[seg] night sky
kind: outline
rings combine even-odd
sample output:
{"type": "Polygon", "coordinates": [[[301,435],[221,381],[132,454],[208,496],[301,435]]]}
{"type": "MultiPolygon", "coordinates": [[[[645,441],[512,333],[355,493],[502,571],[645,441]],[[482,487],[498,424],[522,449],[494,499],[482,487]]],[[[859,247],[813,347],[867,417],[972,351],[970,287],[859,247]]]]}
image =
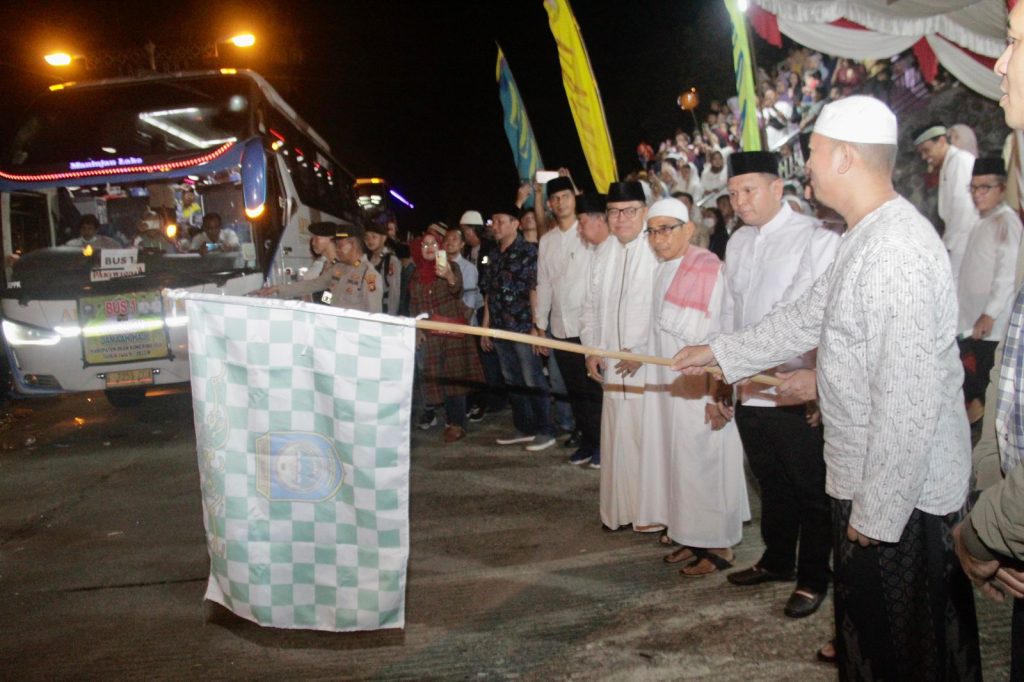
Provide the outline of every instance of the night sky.
{"type": "MultiPolygon", "coordinates": [[[[0,136],[7,138],[30,99],[52,81],[89,79],[90,73],[56,73],[40,60],[44,52],[58,47],[83,54],[138,48],[150,38],[157,46],[157,54],[174,46],[200,45],[246,28],[257,34],[257,46],[247,53],[223,47],[219,62],[197,62],[197,66],[248,66],[263,74],[308,122],[328,140],[336,157],[357,177],[380,175],[417,205],[416,212],[399,212],[403,227],[415,230],[438,218],[454,222],[466,207],[488,211],[513,199],[518,181],[511,150],[505,137],[495,76],[496,42],[501,44],[520,89],[547,167],[567,166],[582,187],[593,188],[562,85],[556,48],[541,0],[506,2],[359,2],[315,3],[251,0],[247,2],[55,2],[5,3],[0,9],[3,55],[0,65],[6,95],[0,103],[0,136]]],[[[572,1],[602,95],[621,176],[636,168],[635,146],[643,138],[655,145],[679,127],[692,128],[688,114],[674,104],[680,91],[697,86],[703,112],[711,99],[733,95],[729,22],[721,0],[646,0],[642,2],[572,1]]],[[[767,62],[779,56],[761,42],[758,56],[767,62]]]]}

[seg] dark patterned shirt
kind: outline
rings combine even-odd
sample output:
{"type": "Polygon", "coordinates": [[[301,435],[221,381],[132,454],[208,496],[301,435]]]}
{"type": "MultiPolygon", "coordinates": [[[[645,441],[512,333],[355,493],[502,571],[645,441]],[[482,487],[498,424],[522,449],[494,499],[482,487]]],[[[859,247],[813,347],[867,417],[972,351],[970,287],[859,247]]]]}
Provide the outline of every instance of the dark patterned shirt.
{"type": "Polygon", "coordinates": [[[530,292],[535,289],[537,282],[537,245],[526,241],[520,232],[513,243],[503,252],[497,247],[488,253],[489,260],[484,289],[486,293],[492,328],[529,334],[533,325],[533,317],[530,299],[530,292]]]}

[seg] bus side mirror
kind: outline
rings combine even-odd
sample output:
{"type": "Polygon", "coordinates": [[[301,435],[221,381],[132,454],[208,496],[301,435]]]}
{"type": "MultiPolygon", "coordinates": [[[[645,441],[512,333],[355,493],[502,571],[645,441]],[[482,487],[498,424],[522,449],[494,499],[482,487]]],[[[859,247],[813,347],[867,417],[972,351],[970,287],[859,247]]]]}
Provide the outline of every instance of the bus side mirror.
{"type": "Polygon", "coordinates": [[[265,211],[267,176],[267,166],[265,153],[260,138],[252,138],[246,142],[242,152],[241,165],[241,174],[245,213],[248,218],[255,219],[261,216],[265,211]]]}

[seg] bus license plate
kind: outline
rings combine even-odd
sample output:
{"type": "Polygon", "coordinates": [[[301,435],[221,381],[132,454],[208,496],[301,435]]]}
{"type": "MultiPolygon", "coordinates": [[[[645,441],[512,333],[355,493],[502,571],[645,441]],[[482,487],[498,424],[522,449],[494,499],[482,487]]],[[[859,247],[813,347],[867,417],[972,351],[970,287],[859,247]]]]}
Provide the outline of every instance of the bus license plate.
{"type": "Polygon", "coordinates": [[[112,388],[145,385],[149,385],[154,383],[153,372],[151,369],[136,369],[134,370],[129,370],[108,372],[106,376],[106,388],[112,388]]]}

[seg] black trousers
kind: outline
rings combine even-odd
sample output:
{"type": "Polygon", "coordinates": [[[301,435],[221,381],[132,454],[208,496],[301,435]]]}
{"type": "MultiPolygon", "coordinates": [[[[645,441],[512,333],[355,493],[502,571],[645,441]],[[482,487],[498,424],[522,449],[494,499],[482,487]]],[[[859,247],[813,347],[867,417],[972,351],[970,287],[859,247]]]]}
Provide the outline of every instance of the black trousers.
{"type": "Polygon", "coordinates": [[[736,422],[751,469],[760,484],[762,504],[761,531],[766,550],[758,563],[762,567],[773,572],[789,572],[796,568],[798,587],[820,593],[827,589],[829,578],[829,557],[831,549],[831,512],[829,499],[825,492],[825,470],[822,428],[807,425],[804,406],[780,407],[762,407],[739,405],[736,410],[736,422]]]}
{"type": "Polygon", "coordinates": [[[964,365],[964,396],[966,403],[976,399],[983,402],[989,382],[990,373],[994,364],[994,356],[998,341],[976,340],[969,338],[958,340],[961,358],[964,365]]]}
{"type": "Polygon", "coordinates": [[[836,644],[840,680],[879,680],[936,682],[982,680],[976,613],[971,583],[962,571],[953,546],[951,530],[965,516],[962,511],[939,517],[914,509],[898,542],[861,547],[846,536],[853,503],[848,500],[833,500],[833,531],[835,578],[834,597],[836,644]]]}
{"type": "Polygon", "coordinates": [[[1024,680],[1024,599],[1014,599],[1012,615],[1011,638],[1011,659],[1010,680],[1015,681],[1024,680]]]}
{"type": "MultiPolygon", "coordinates": [[[[600,432],[603,392],[601,385],[588,377],[586,368],[584,355],[555,349],[555,355],[565,383],[577,428],[582,434],[581,447],[598,451],[600,444],[600,432]]],[[[577,337],[564,339],[564,341],[579,344],[581,340],[577,337]]]]}

